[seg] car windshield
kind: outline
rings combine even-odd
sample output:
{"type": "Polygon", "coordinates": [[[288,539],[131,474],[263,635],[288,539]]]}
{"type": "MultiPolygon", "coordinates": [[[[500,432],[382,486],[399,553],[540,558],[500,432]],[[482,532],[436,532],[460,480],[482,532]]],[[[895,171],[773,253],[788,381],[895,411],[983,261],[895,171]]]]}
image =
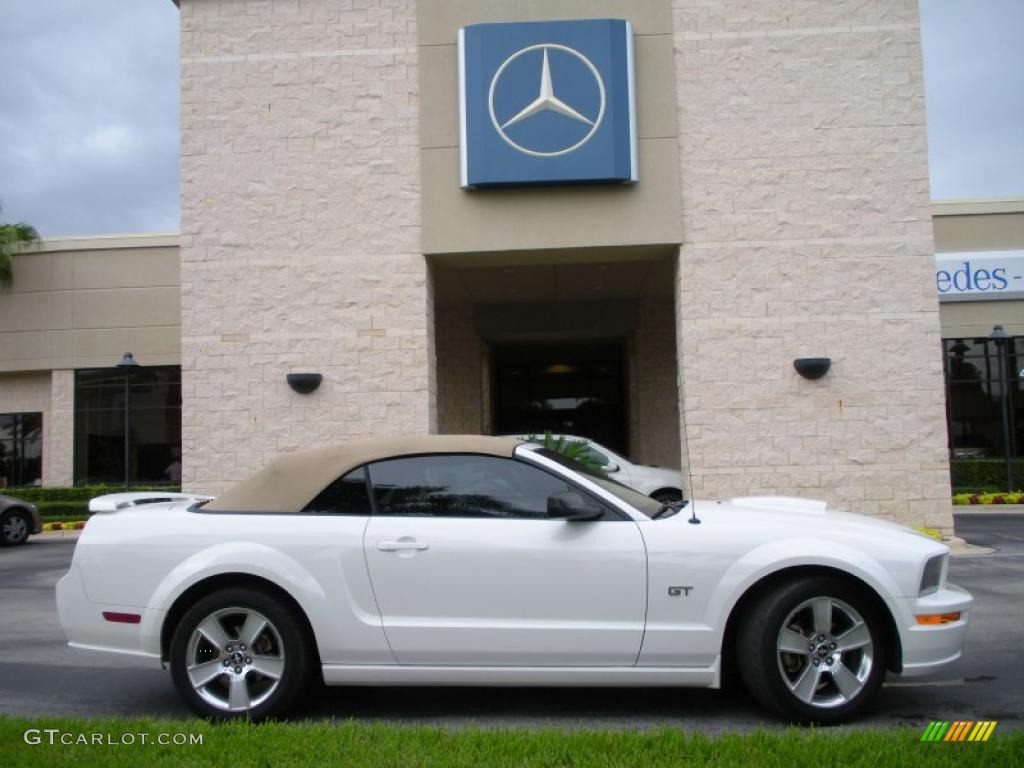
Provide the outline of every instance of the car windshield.
{"type": "Polygon", "coordinates": [[[662,510],[662,503],[609,478],[604,474],[547,448],[536,448],[534,452],[580,474],[584,475],[604,489],[646,516],[653,518],[662,510]]]}

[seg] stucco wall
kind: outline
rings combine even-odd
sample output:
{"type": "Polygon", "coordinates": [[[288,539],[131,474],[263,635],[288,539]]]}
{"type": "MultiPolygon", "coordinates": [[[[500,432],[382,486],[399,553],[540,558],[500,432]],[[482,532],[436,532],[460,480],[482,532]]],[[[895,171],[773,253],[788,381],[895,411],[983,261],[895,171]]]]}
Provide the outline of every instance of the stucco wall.
{"type": "Polygon", "coordinates": [[[429,285],[420,240],[417,55],[414,3],[397,0],[351,4],[317,0],[238,3],[231,0],[183,0],[181,4],[182,234],[183,483],[195,490],[215,491],[263,464],[272,453],[364,435],[430,431],[435,425],[429,285]],[[289,371],[321,372],[324,383],[311,396],[292,393],[284,379],[289,371]]]}
{"type": "Polygon", "coordinates": [[[126,350],[133,352],[142,365],[171,365],[179,363],[180,335],[179,275],[177,237],[173,235],[118,235],[81,238],[49,238],[30,251],[13,257],[13,281],[0,302],[0,370],[8,372],[114,366],[126,350]]]}
{"type": "Polygon", "coordinates": [[[695,494],[715,496],[764,491],[824,496],[834,505],[951,532],[938,310],[934,281],[917,0],[769,4],[732,0],[675,0],[676,77],[679,110],[684,243],[679,260],[679,332],[683,393],[695,494]],[[796,376],[792,359],[813,354],[832,357],[832,373],[815,383],[796,376]]]}

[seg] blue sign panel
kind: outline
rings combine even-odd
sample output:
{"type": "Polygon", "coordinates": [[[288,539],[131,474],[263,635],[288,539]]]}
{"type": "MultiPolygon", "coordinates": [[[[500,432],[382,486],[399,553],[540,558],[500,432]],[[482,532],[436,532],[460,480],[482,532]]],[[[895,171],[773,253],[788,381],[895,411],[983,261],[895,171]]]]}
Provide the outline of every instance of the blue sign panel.
{"type": "Polygon", "coordinates": [[[459,46],[461,183],[463,187],[618,182],[637,182],[632,29],[628,21],[609,19],[477,24],[459,29],[459,46]]]}

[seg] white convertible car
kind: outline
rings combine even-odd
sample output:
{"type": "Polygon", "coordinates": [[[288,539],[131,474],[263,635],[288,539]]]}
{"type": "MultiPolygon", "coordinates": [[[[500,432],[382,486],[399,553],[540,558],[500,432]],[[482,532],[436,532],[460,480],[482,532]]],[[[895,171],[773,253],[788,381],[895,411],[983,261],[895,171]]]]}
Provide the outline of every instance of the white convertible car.
{"type": "MultiPolygon", "coordinates": [[[[570,435],[550,435],[553,441],[561,440],[566,443],[583,443],[586,447],[586,454],[601,470],[606,476],[621,484],[638,491],[661,502],[677,501],[682,499],[682,472],[677,469],[635,463],[592,439],[570,435]]],[[[545,436],[524,434],[511,436],[526,442],[545,443],[545,436]]]]}
{"type": "Polygon", "coordinates": [[[189,706],[202,716],[262,718],[283,713],[318,677],[333,685],[719,686],[724,663],[735,666],[755,698],[785,719],[830,723],[854,715],[879,687],[887,670],[905,675],[925,674],[959,657],[973,598],[946,581],[948,548],[898,525],[827,510],[823,502],[768,497],[663,504],[581,468],[540,447],[493,436],[432,436],[351,442],[340,446],[288,454],[211,502],[116,503],[89,520],[57,592],[59,616],[72,646],[129,655],[166,668],[189,706]]]}

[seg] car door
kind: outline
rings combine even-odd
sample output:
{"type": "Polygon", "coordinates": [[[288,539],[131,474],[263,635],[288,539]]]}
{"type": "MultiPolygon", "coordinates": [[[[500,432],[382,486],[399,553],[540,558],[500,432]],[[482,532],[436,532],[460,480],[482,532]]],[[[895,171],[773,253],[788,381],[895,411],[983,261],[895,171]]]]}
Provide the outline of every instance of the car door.
{"type": "Polygon", "coordinates": [[[524,461],[482,455],[433,455],[391,459],[367,466],[375,505],[364,539],[366,562],[389,644],[401,664],[480,666],[627,666],[636,662],[644,630],[646,590],[646,553],[637,524],[609,508],[602,520],[572,523],[547,517],[547,497],[573,489],[564,479],[524,461]]]}

